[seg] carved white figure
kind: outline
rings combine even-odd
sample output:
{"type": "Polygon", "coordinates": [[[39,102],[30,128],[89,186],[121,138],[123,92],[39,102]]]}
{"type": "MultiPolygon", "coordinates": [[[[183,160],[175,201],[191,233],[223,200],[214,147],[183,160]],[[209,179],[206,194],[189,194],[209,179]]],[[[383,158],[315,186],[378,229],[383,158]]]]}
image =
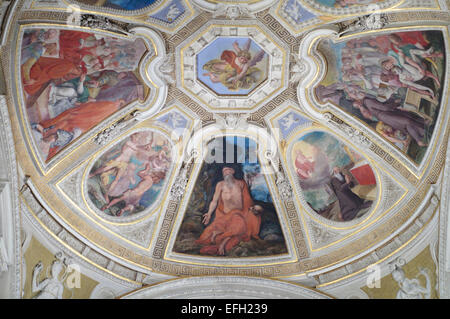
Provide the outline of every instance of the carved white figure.
{"type": "Polygon", "coordinates": [[[348,33],[353,32],[357,32],[371,30],[376,30],[384,28],[388,24],[388,19],[385,14],[375,13],[371,13],[373,14],[366,15],[359,17],[352,23],[346,26],[338,32],[340,37],[348,33]]]}
{"type": "Polygon", "coordinates": [[[177,4],[172,4],[169,8],[169,9],[166,16],[167,21],[173,21],[181,12],[181,10],[175,5],[177,4]]]}
{"type": "Polygon", "coordinates": [[[304,63],[301,58],[297,55],[296,54],[292,54],[295,60],[295,64],[291,67],[291,73],[289,81],[291,83],[295,83],[299,82],[302,78],[306,68],[304,63]]]}
{"type": "Polygon", "coordinates": [[[127,30],[111,20],[105,17],[103,17],[92,15],[85,14],[81,16],[80,24],[82,27],[86,27],[94,29],[100,29],[108,31],[117,32],[127,34],[129,34],[128,30],[127,30]]]}
{"type": "Polygon", "coordinates": [[[416,278],[412,279],[407,278],[402,268],[396,266],[392,274],[393,279],[398,283],[400,289],[397,294],[396,299],[429,299],[431,295],[431,282],[428,269],[420,268],[419,270],[419,274],[416,278]],[[420,275],[424,276],[426,280],[426,287],[423,287],[418,279],[420,275]]]}
{"type": "Polygon", "coordinates": [[[249,114],[238,114],[230,113],[222,116],[217,114],[214,114],[214,118],[216,119],[216,123],[221,127],[223,128],[236,129],[241,129],[245,130],[248,126],[247,118],[249,117],[249,114]]]}
{"type": "Polygon", "coordinates": [[[300,4],[295,0],[290,5],[285,8],[285,11],[293,20],[298,21],[301,19],[302,15],[300,12],[300,8],[301,8],[300,4]]]}
{"type": "Polygon", "coordinates": [[[187,176],[187,164],[185,161],[182,168],[179,173],[176,177],[174,182],[172,186],[170,194],[172,199],[178,201],[181,199],[185,192],[188,179],[187,176]]]}
{"type": "Polygon", "coordinates": [[[292,125],[299,121],[299,119],[294,117],[294,115],[295,114],[291,113],[289,115],[281,119],[281,123],[286,130],[290,129],[292,125]]]}
{"type": "Polygon", "coordinates": [[[109,127],[104,130],[98,134],[97,135],[94,140],[97,144],[101,145],[105,145],[111,141],[112,139],[116,137],[122,133],[124,128],[128,126],[130,123],[138,120],[138,118],[142,113],[138,111],[135,111],[130,114],[130,118],[125,117],[114,123],[109,127]]]}
{"type": "Polygon", "coordinates": [[[284,174],[281,172],[277,172],[277,178],[276,182],[279,193],[281,197],[284,201],[292,199],[292,189],[289,183],[286,179],[284,174]]]}
{"type": "Polygon", "coordinates": [[[173,84],[176,82],[175,81],[173,77],[173,73],[175,66],[173,59],[173,54],[167,54],[160,63],[158,67],[161,76],[163,81],[164,81],[168,84],[173,84]]]}
{"type": "Polygon", "coordinates": [[[255,17],[253,13],[250,12],[248,5],[244,4],[238,5],[218,4],[213,14],[214,19],[215,18],[219,16],[225,16],[232,20],[236,19],[240,17],[247,16],[253,18],[255,17]]]}
{"type": "Polygon", "coordinates": [[[174,113],[169,114],[169,120],[173,128],[181,127],[182,126],[182,122],[184,118],[178,113],[176,112],[172,112],[174,113]]]}
{"type": "Polygon", "coordinates": [[[33,270],[32,277],[32,293],[39,292],[33,299],[62,299],[64,289],[65,271],[65,266],[64,261],[65,257],[60,253],[55,256],[56,260],[52,262],[51,269],[51,274],[45,279],[39,282],[39,278],[42,270],[43,269],[43,265],[41,261],[36,264],[33,270]]]}

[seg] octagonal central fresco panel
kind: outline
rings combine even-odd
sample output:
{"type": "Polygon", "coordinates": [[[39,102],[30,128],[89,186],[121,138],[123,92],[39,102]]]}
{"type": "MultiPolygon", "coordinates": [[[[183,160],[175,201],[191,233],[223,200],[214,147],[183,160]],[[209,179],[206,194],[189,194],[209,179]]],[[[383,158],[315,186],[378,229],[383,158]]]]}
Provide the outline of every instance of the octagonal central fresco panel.
{"type": "Polygon", "coordinates": [[[197,69],[197,79],[215,93],[219,95],[239,95],[243,96],[247,95],[251,92],[267,79],[269,60],[267,53],[262,48],[249,38],[218,38],[198,54],[196,63],[197,69]]]}
{"type": "Polygon", "coordinates": [[[253,25],[228,25],[219,21],[213,21],[197,31],[177,48],[177,60],[178,74],[177,83],[181,90],[206,108],[212,111],[239,112],[246,112],[257,109],[279,94],[287,86],[288,78],[287,73],[289,49],[282,40],[273,35],[261,25],[257,23],[253,25]]]}

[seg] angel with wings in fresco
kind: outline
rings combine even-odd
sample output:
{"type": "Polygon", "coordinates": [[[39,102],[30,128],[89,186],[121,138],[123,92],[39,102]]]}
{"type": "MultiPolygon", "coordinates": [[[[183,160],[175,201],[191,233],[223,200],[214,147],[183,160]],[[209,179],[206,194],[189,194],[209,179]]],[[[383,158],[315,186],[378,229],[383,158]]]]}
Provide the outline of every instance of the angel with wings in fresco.
{"type": "Polygon", "coordinates": [[[242,49],[241,49],[237,40],[233,44],[234,50],[224,50],[219,59],[213,59],[206,63],[202,68],[209,72],[204,74],[204,76],[209,76],[213,83],[221,83],[230,90],[236,91],[242,89],[249,89],[260,80],[262,72],[256,65],[259,62],[264,58],[265,51],[261,50],[253,56],[250,52],[251,41],[249,38],[242,49]]]}

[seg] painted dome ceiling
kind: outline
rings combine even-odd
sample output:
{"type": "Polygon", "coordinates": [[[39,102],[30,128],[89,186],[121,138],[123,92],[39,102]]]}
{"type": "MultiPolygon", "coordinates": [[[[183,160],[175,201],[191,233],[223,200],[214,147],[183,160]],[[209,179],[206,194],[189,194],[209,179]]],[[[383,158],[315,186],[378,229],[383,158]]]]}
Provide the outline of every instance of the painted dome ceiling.
{"type": "Polygon", "coordinates": [[[153,0],[138,1],[100,0],[20,0],[8,3],[8,17],[2,27],[2,62],[6,83],[6,97],[17,163],[25,182],[19,196],[23,214],[31,218],[39,229],[88,263],[126,281],[142,283],[145,278],[162,275],[173,276],[232,275],[300,279],[322,287],[357,274],[372,264],[386,259],[418,235],[434,216],[432,209],[418,209],[430,196],[445,161],[448,136],[448,40],[448,2],[435,0],[309,0],[257,1],[153,0]]]}

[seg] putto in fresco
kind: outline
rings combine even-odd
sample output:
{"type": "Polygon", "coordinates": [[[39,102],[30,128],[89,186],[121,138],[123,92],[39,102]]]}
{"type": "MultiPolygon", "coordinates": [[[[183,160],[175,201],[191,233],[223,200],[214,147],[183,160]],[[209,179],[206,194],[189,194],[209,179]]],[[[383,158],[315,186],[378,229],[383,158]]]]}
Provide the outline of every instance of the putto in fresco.
{"type": "Polygon", "coordinates": [[[129,216],[144,210],[154,203],[161,191],[171,165],[171,150],[170,145],[166,138],[155,132],[145,131],[134,133],[110,149],[97,160],[89,173],[88,180],[88,193],[92,203],[99,209],[111,216],[129,216]]]}

